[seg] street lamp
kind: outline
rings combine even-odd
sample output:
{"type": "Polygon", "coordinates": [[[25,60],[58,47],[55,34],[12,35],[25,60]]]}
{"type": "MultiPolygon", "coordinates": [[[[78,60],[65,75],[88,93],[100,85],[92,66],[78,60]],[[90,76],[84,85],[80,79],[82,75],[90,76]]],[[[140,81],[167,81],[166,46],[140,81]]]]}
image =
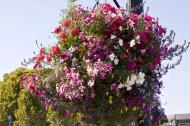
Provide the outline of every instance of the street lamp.
{"type": "Polygon", "coordinates": [[[143,0],[129,0],[129,5],[131,10],[132,8],[132,12],[138,14],[138,15],[142,13],[143,11],[143,0]]]}
{"type": "MultiPolygon", "coordinates": [[[[143,12],[144,5],[143,4],[143,0],[128,0],[129,8],[130,12],[135,13],[139,15],[143,12]]],[[[144,121],[144,126],[152,126],[151,115],[151,109],[150,102],[151,92],[148,92],[147,98],[146,96],[147,102],[148,112],[146,117],[144,121]]],[[[120,8],[120,6],[118,2],[116,1],[118,0],[113,0],[113,1],[118,8],[120,8]]],[[[150,86],[150,83],[148,83],[147,86],[150,86]]]]}
{"type": "MultiPolygon", "coordinates": [[[[143,12],[143,8],[144,4],[143,6],[143,0],[129,0],[129,8],[131,11],[132,12],[138,14],[138,15],[142,13],[143,12]]],[[[146,117],[144,121],[144,126],[152,126],[151,119],[151,109],[150,104],[151,100],[150,102],[151,92],[148,92],[147,101],[148,101],[147,105],[148,109],[148,112],[146,117]]],[[[148,83],[147,85],[149,85],[148,83]]]]}

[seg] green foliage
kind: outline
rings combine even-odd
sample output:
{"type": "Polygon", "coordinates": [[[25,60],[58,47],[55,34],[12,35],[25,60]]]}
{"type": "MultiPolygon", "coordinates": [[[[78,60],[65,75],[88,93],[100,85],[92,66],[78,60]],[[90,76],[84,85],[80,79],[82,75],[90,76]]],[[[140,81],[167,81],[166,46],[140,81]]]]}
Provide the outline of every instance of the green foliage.
{"type": "Polygon", "coordinates": [[[14,71],[8,74],[5,74],[3,80],[0,85],[0,124],[7,125],[6,123],[7,121],[7,116],[10,115],[13,117],[13,121],[15,118],[14,114],[18,107],[17,102],[17,98],[19,97],[20,87],[19,89],[19,84],[21,80],[22,75],[25,73],[31,74],[32,72],[32,70],[27,70],[23,68],[19,68],[14,71]]]}
{"type": "Polygon", "coordinates": [[[45,119],[45,111],[40,102],[40,99],[36,96],[30,93],[29,91],[23,90],[20,89],[19,84],[21,81],[23,75],[25,74],[32,75],[34,71],[34,70],[27,69],[21,68],[19,68],[14,71],[10,73],[4,75],[3,81],[1,82],[0,83],[0,126],[7,126],[7,118],[9,114],[13,118],[14,124],[16,126],[41,126],[45,125],[47,126],[45,119]]]}
{"type": "Polygon", "coordinates": [[[51,125],[49,126],[75,126],[80,118],[81,118],[81,115],[79,113],[73,114],[68,113],[68,115],[63,114],[66,113],[63,111],[66,111],[61,108],[56,108],[52,106],[51,105],[48,109],[46,117],[47,122],[51,125]]]}
{"type": "Polygon", "coordinates": [[[28,90],[24,89],[20,92],[18,100],[18,108],[15,114],[16,120],[14,123],[14,126],[46,126],[45,113],[46,115],[44,108],[41,104],[40,99],[33,94],[31,94],[28,90]]]}

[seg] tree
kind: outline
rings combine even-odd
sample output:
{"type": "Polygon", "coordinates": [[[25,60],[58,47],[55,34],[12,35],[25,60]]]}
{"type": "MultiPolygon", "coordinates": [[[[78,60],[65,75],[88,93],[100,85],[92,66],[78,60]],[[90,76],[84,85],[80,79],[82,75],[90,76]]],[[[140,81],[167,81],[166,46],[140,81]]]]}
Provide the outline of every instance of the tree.
{"type": "Polygon", "coordinates": [[[28,90],[24,89],[20,92],[17,102],[18,100],[18,108],[15,113],[15,117],[16,119],[14,123],[14,126],[43,126],[47,126],[45,118],[45,115],[46,113],[43,106],[42,105],[39,98],[34,95],[36,94],[31,94],[28,90]]]}
{"type": "Polygon", "coordinates": [[[31,115],[27,117],[30,120],[34,120],[42,126],[44,126],[42,124],[45,124],[45,114],[43,114],[44,110],[39,101],[40,101],[38,97],[25,90],[22,90],[19,86],[20,83],[24,74],[32,75],[33,74],[33,70],[21,68],[19,68],[14,71],[10,73],[4,75],[3,81],[0,82],[0,126],[7,126],[8,124],[8,116],[10,115],[15,123],[16,124],[22,125],[23,120],[26,115],[31,115]],[[39,122],[39,121],[40,119],[42,123],[41,125],[39,122]],[[22,114],[20,115],[17,114],[22,114]],[[16,114],[16,118],[15,116],[16,114]]]}
{"type": "Polygon", "coordinates": [[[32,71],[31,70],[27,70],[23,68],[19,68],[14,71],[8,74],[6,74],[5,73],[4,78],[0,85],[0,124],[7,125],[7,119],[8,115],[12,116],[13,120],[15,119],[14,114],[18,107],[17,103],[17,99],[20,91],[19,84],[21,80],[23,74],[26,73],[32,73],[32,71]]]}

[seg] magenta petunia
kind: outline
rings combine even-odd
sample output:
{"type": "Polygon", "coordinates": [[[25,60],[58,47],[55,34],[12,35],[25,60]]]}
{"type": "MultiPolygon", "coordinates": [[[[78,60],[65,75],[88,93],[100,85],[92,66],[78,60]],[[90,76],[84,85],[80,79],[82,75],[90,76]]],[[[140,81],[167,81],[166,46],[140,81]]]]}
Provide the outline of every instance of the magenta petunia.
{"type": "Polygon", "coordinates": [[[140,38],[141,42],[145,42],[149,40],[149,34],[147,32],[143,32],[140,34],[140,38]]]}

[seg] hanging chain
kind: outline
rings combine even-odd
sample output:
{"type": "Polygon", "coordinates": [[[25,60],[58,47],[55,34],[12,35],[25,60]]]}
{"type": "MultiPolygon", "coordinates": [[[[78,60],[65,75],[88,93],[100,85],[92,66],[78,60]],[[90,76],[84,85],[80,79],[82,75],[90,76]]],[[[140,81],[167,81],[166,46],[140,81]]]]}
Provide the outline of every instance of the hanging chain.
{"type": "Polygon", "coordinates": [[[120,6],[118,2],[116,1],[118,0],[113,0],[115,4],[119,9],[120,7],[120,6]]]}
{"type": "Polygon", "coordinates": [[[93,8],[93,11],[96,7],[97,5],[98,7],[99,1],[100,0],[95,0],[96,3],[95,4],[93,8]]]}

